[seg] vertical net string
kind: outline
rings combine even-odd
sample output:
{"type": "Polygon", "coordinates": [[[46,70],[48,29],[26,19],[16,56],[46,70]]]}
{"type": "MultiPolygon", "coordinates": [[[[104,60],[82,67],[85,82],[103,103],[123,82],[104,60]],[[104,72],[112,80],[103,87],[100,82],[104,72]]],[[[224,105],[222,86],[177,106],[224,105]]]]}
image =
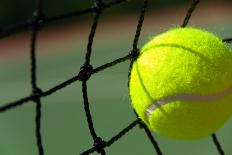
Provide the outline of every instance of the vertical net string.
{"type": "MultiPolygon", "coordinates": [[[[32,94],[34,95],[39,94],[39,89],[37,87],[37,81],[36,83],[37,78],[36,73],[36,62],[35,45],[37,36],[36,25],[34,25],[32,31],[31,48],[31,76],[32,94]]],[[[40,128],[41,128],[41,121],[40,123],[41,117],[41,104],[40,97],[38,97],[34,99],[34,101],[36,104],[36,114],[35,119],[36,127],[35,131],[36,135],[37,147],[38,147],[39,155],[44,155],[44,152],[42,144],[40,128]]]]}
{"type": "Polygon", "coordinates": [[[188,24],[193,12],[200,1],[201,0],[193,0],[191,5],[187,12],[186,17],[185,17],[182,25],[180,26],[182,27],[186,27],[187,25],[188,24]]]}
{"type": "MultiPolygon", "coordinates": [[[[38,93],[39,93],[39,89],[37,88],[36,75],[36,64],[35,47],[36,37],[37,35],[36,30],[36,26],[33,26],[32,34],[32,38],[31,43],[32,41],[31,48],[31,80],[32,90],[32,94],[35,95],[38,93]]],[[[36,128],[35,130],[36,134],[37,145],[39,153],[39,155],[44,155],[44,152],[42,144],[40,128],[41,128],[41,121],[40,123],[41,117],[41,104],[40,97],[38,97],[34,99],[34,101],[36,104],[36,114],[35,118],[36,128]]]]}
{"type": "Polygon", "coordinates": [[[140,16],[138,20],[138,24],[137,25],[135,34],[133,42],[131,54],[132,56],[129,68],[128,79],[128,89],[129,87],[130,77],[132,65],[134,61],[138,56],[139,55],[138,42],[140,37],[141,31],[143,25],[146,9],[148,4],[148,0],[144,0],[143,6],[141,11],[140,16]]]}
{"type": "Polygon", "coordinates": [[[92,51],[93,38],[94,38],[98,22],[99,16],[100,16],[100,12],[96,14],[94,18],[93,23],[90,34],[88,40],[87,51],[85,59],[85,61],[86,59],[85,64],[89,64],[90,63],[90,59],[92,51]]]}
{"type": "Polygon", "coordinates": [[[148,4],[148,0],[144,0],[143,6],[141,11],[140,16],[138,20],[138,24],[137,25],[135,34],[132,47],[131,56],[132,56],[129,67],[128,80],[128,87],[129,89],[130,78],[132,65],[135,60],[136,60],[139,55],[138,42],[140,37],[141,31],[143,25],[146,9],[148,4]]]}
{"type": "Polygon", "coordinates": [[[137,26],[136,31],[133,42],[133,52],[136,51],[136,53],[138,48],[137,47],[141,32],[141,30],[143,25],[146,9],[148,4],[148,0],[144,0],[143,8],[142,8],[138,22],[137,26]]]}
{"type": "Polygon", "coordinates": [[[42,143],[41,130],[41,104],[42,106],[40,99],[36,101],[36,119],[35,117],[36,125],[36,137],[37,145],[39,153],[39,155],[44,155],[44,151],[42,143]]]}
{"type": "Polygon", "coordinates": [[[90,132],[91,135],[93,139],[96,139],[97,137],[97,135],[95,131],[92,119],[90,110],[89,105],[88,97],[87,92],[87,83],[88,82],[84,81],[82,83],[83,101],[84,99],[84,107],[86,114],[86,116],[90,132]]]}
{"type": "Polygon", "coordinates": [[[106,155],[105,149],[100,146],[102,146],[104,141],[99,137],[97,135],[94,127],[90,110],[89,105],[87,89],[87,82],[90,77],[92,73],[93,68],[91,64],[90,65],[90,60],[92,52],[92,48],[93,42],[97,27],[99,18],[101,13],[104,6],[104,5],[101,0],[95,0],[95,15],[93,21],[93,22],[88,39],[87,50],[85,57],[85,62],[83,66],[82,65],[81,70],[79,74],[79,78],[82,82],[82,88],[84,107],[86,116],[90,133],[94,142],[94,146],[98,147],[96,151],[102,155],[106,155]]]}
{"type": "MultiPolygon", "coordinates": [[[[143,24],[146,11],[148,4],[148,0],[144,0],[143,6],[141,11],[136,30],[133,42],[133,46],[132,53],[133,56],[131,60],[129,68],[128,81],[128,86],[129,88],[129,83],[131,72],[132,65],[134,61],[135,61],[139,54],[138,43],[140,36],[143,24]]],[[[141,127],[143,128],[148,138],[154,147],[158,155],[162,155],[161,149],[160,148],[158,144],[153,136],[145,124],[143,124],[136,113],[135,111],[135,114],[141,127]]]]}
{"type": "Polygon", "coordinates": [[[42,14],[42,0],[37,0],[36,3],[36,10],[33,15],[32,19],[31,46],[30,51],[31,69],[31,80],[32,94],[35,95],[35,98],[33,99],[36,105],[35,118],[35,133],[38,151],[39,155],[44,155],[44,151],[42,143],[41,128],[41,106],[42,106],[40,98],[41,97],[40,95],[42,91],[37,87],[37,72],[36,53],[36,46],[37,36],[39,25],[39,21],[42,14]]]}
{"type": "Polygon", "coordinates": [[[35,50],[36,52],[36,47],[37,31],[37,23],[35,23],[32,27],[31,42],[31,46],[30,50],[31,49],[30,53],[31,59],[30,57],[31,63],[31,81],[32,91],[36,89],[37,87],[37,79],[36,72],[37,74],[36,67],[36,55],[35,50]]]}

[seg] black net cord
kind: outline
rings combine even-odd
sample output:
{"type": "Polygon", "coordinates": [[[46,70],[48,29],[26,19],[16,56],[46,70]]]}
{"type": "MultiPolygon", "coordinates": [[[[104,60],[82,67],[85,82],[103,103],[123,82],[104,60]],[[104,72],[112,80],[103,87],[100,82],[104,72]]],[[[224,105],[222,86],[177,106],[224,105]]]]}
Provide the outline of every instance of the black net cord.
{"type": "Polygon", "coordinates": [[[35,24],[32,28],[31,41],[31,49],[30,53],[31,59],[30,57],[31,63],[31,82],[32,90],[36,89],[37,87],[37,82],[36,84],[37,79],[36,72],[36,52],[35,54],[36,47],[37,31],[37,27],[36,22],[35,24]]]}
{"type": "Polygon", "coordinates": [[[92,50],[93,41],[97,27],[98,22],[101,12],[100,8],[102,6],[99,6],[99,8],[95,11],[97,12],[94,18],[93,23],[90,34],[88,39],[87,52],[85,58],[85,64],[89,64],[90,62],[90,61],[92,50]]]}
{"type": "Polygon", "coordinates": [[[157,141],[156,141],[154,137],[151,133],[147,126],[143,123],[140,121],[140,125],[144,130],[148,138],[153,145],[153,146],[156,151],[157,155],[163,155],[163,154],[159,146],[157,141]]]}
{"type": "Polygon", "coordinates": [[[103,155],[105,154],[105,150],[101,148],[99,148],[99,145],[101,145],[102,141],[97,135],[95,130],[94,127],[91,114],[89,107],[89,104],[87,92],[87,81],[83,81],[82,84],[82,90],[83,94],[84,106],[85,111],[88,124],[89,130],[94,142],[94,146],[95,146],[99,149],[95,150],[97,151],[103,155]]]}
{"type": "MultiPolygon", "coordinates": [[[[75,76],[74,76],[67,80],[51,88],[46,91],[40,93],[39,96],[40,97],[45,97],[51,95],[56,92],[63,89],[64,88],[77,81],[83,79],[81,78],[83,74],[82,70],[75,76]]],[[[4,112],[13,108],[24,104],[30,101],[34,100],[35,96],[36,95],[32,95],[34,94],[27,96],[15,101],[4,104],[2,105],[4,106],[0,106],[0,112],[4,112]]],[[[118,64],[126,61],[132,58],[133,56],[134,55],[130,54],[123,57],[117,59],[113,61],[102,65],[92,70],[93,71],[88,73],[91,74],[99,73],[99,72],[111,67],[112,67],[118,64]]]]}
{"type": "MultiPolygon", "coordinates": [[[[36,62],[36,45],[37,33],[41,24],[48,23],[54,21],[60,20],[74,16],[78,16],[89,13],[97,13],[93,21],[97,21],[100,14],[98,11],[115,5],[124,2],[128,2],[125,0],[118,0],[111,2],[107,4],[103,4],[101,0],[95,0],[95,5],[93,7],[79,11],[70,12],[65,14],[53,17],[46,18],[42,14],[42,0],[37,0],[36,3],[37,8],[33,17],[27,21],[14,25],[16,26],[2,27],[0,29],[0,38],[13,34],[29,27],[32,27],[31,44],[31,81],[32,89],[33,93],[16,101],[11,102],[0,106],[0,112],[4,112],[11,109],[28,102],[29,101],[34,101],[36,104],[36,131],[35,129],[38,151],[39,149],[39,155],[43,155],[43,149],[40,130],[41,128],[40,122],[41,116],[41,102],[40,98],[48,96],[78,80],[82,81],[82,85],[86,85],[86,93],[84,91],[83,96],[87,95],[87,81],[90,76],[103,70],[125,61],[130,59],[131,62],[137,58],[138,54],[138,50],[137,46],[144,18],[145,10],[147,6],[147,0],[144,0],[144,5],[139,19],[133,44],[133,48],[131,53],[127,55],[117,59],[113,61],[102,65],[94,69],[92,67],[89,63],[92,50],[92,45],[95,32],[97,26],[97,22],[93,24],[91,31],[92,35],[89,36],[89,40],[87,48],[87,52],[86,56],[87,60],[86,62],[77,75],[53,87],[48,90],[43,92],[37,87],[36,62]]],[[[96,151],[104,155],[105,153],[103,148],[109,146],[115,142],[123,136],[138,124],[143,125],[139,119],[137,119],[115,136],[111,138],[108,142],[104,142],[101,138],[97,137],[96,132],[91,131],[94,138],[94,147],[90,149],[89,153],[96,151]]],[[[199,2],[199,0],[194,0],[192,4],[187,13],[183,23],[181,26],[184,27],[187,25],[194,10],[199,2]]],[[[144,129],[148,137],[153,144],[156,149],[158,155],[162,154],[159,148],[157,143],[150,132],[146,126],[143,126],[144,129]]],[[[225,154],[215,134],[212,134],[213,141],[217,148],[219,153],[222,155],[225,154]]],[[[227,38],[222,40],[228,43],[232,43],[232,38],[227,38]]],[[[92,122],[91,114],[88,121],[88,115],[87,118],[87,122],[92,122]]],[[[84,105],[88,107],[85,109],[89,109],[89,104],[87,99],[86,105],[84,105]]],[[[88,124],[91,126],[91,123],[88,124]]]]}
{"type": "Polygon", "coordinates": [[[88,98],[87,89],[87,82],[91,75],[92,70],[93,68],[91,64],[90,63],[90,57],[91,59],[93,41],[95,36],[96,31],[100,15],[104,6],[103,2],[100,0],[95,0],[95,15],[88,39],[87,50],[85,57],[85,62],[81,69],[81,71],[79,75],[79,77],[82,82],[82,90],[83,96],[84,108],[86,115],[87,120],[90,133],[92,137],[94,144],[92,145],[97,146],[98,149],[96,151],[102,155],[105,155],[106,153],[104,149],[105,148],[101,148],[98,146],[102,145],[103,141],[100,137],[97,136],[93,123],[91,114],[89,105],[90,106],[88,98]]]}
{"type": "Polygon", "coordinates": [[[132,47],[132,50],[130,54],[131,56],[129,68],[128,79],[128,87],[129,89],[130,78],[131,70],[133,62],[136,60],[139,55],[138,42],[140,37],[141,31],[143,25],[146,9],[148,4],[148,0],[144,0],[143,6],[138,20],[138,24],[137,25],[135,34],[132,47]]]}
{"type": "MultiPolygon", "coordinates": [[[[128,81],[128,87],[129,89],[130,78],[132,66],[133,63],[139,55],[138,43],[140,36],[144,20],[145,14],[148,4],[148,0],[144,0],[143,6],[141,11],[140,16],[138,20],[138,22],[135,34],[133,44],[132,54],[133,56],[131,60],[129,68],[128,81]]],[[[151,133],[150,131],[145,124],[142,123],[140,119],[139,119],[137,114],[135,113],[136,116],[138,121],[139,121],[140,127],[142,127],[144,130],[148,138],[154,147],[155,150],[158,155],[162,155],[161,149],[160,148],[154,137],[151,133]]]]}
{"type": "Polygon", "coordinates": [[[36,119],[35,117],[36,125],[36,131],[35,129],[36,137],[37,145],[39,153],[39,155],[44,155],[44,151],[42,143],[41,128],[41,107],[42,105],[40,100],[39,98],[36,102],[36,119]]]}
{"type": "MultiPolygon", "coordinates": [[[[65,87],[81,79],[79,77],[80,73],[78,73],[78,74],[63,82],[53,87],[48,90],[43,92],[40,97],[45,97],[54,93],[59,90],[60,90],[65,87]]],[[[4,106],[0,106],[0,112],[3,112],[8,110],[12,108],[23,104],[29,101],[32,101],[35,97],[34,95],[31,95],[24,97],[18,100],[4,104],[2,105],[4,106]]],[[[94,74],[111,67],[116,65],[129,59],[131,59],[134,57],[132,53],[130,53],[130,54],[123,57],[117,59],[113,61],[102,65],[94,69],[93,70],[91,74],[94,74]]],[[[116,4],[121,4],[121,2],[125,2],[125,0],[117,0],[119,1],[112,2],[108,4],[105,4],[105,6],[110,6],[116,4]]],[[[228,43],[232,42],[232,38],[227,38],[223,39],[224,42],[228,42],[228,43]]],[[[76,16],[81,15],[83,15],[77,13],[76,16]]],[[[15,33],[15,31],[11,32],[14,33],[15,33]]],[[[6,28],[7,30],[9,29],[7,28],[6,28]]],[[[2,34],[1,32],[0,34],[2,34]]]]}
{"type": "Polygon", "coordinates": [[[31,58],[30,57],[31,63],[31,80],[32,94],[35,95],[34,101],[36,105],[35,118],[35,133],[38,151],[39,155],[44,155],[44,151],[42,143],[41,128],[41,102],[39,94],[41,93],[40,89],[37,86],[37,72],[36,53],[36,48],[37,34],[39,26],[39,24],[38,26],[42,13],[42,0],[37,0],[36,3],[37,8],[35,12],[33,13],[32,20],[31,46],[30,54],[31,58]]]}
{"type": "MultiPolygon", "coordinates": [[[[56,92],[63,89],[64,88],[77,81],[81,79],[80,76],[81,74],[81,70],[78,74],[61,83],[56,85],[49,89],[45,91],[40,94],[40,97],[45,97],[51,95],[56,92]]],[[[123,57],[117,59],[113,61],[102,65],[92,70],[91,74],[99,73],[101,71],[106,70],[104,69],[110,68],[120,63],[124,62],[128,60],[136,57],[131,53],[123,57]]],[[[30,95],[19,99],[18,100],[3,104],[0,107],[0,112],[4,112],[13,108],[24,104],[30,101],[32,101],[35,97],[35,95],[30,95]]],[[[223,39],[224,42],[230,43],[232,42],[232,38],[226,38],[228,39],[223,39]]]]}
{"type": "Polygon", "coordinates": [[[224,41],[222,42],[232,43],[232,38],[226,38],[222,40],[224,41]]]}
{"type": "Polygon", "coordinates": [[[84,101],[84,107],[86,114],[86,116],[89,128],[91,134],[93,139],[96,139],[97,137],[97,135],[95,131],[92,119],[90,110],[89,108],[89,104],[87,92],[87,81],[83,81],[82,84],[83,99],[84,101]]]}
{"type": "Polygon", "coordinates": [[[94,152],[100,148],[97,147],[103,148],[111,146],[112,144],[116,142],[121,138],[135,127],[139,122],[139,120],[137,119],[134,121],[122,130],[117,134],[114,136],[108,141],[107,142],[103,142],[102,145],[98,146],[95,146],[87,150],[80,154],[81,155],[85,155],[90,154],[94,152]]]}
{"type": "Polygon", "coordinates": [[[183,24],[182,23],[181,27],[186,27],[187,25],[188,24],[193,12],[200,1],[201,0],[193,0],[192,3],[191,7],[188,9],[186,16],[184,19],[183,24]]]}
{"type": "Polygon", "coordinates": [[[217,149],[219,154],[221,155],[225,155],[225,154],[222,148],[220,143],[219,142],[217,137],[215,133],[212,134],[212,139],[217,149]]]}
{"type": "MultiPolygon", "coordinates": [[[[95,12],[96,8],[97,7],[93,7],[89,8],[82,10],[70,12],[55,16],[51,17],[47,17],[46,19],[44,15],[43,24],[48,24],[52,22],[60,21],[64,19],[75,17],[88,14],[88,13],[92,13],[95,12]]],[[[19,32],[26,30],[31,26],[33,25],[33,21],[30,19],[29,19],[24,22],[21,22],[11,26],[0,27],[0,38],[6,37],[16,33],[19,32]]],[[[110,2],[104,5],[104,8],[109,8],[116,5],[120,4],[124,2],[127,2],[127,0],[117,0],[110,2]]],[[[42,12],[42,1],[40,2],[37,0],[37,4],[42,12]]]]}
{"type": "Polygon", "coordinates": [[[144,2],[140,15],[137,26],[133,42],[133,50],[131,51],[136,52],[138,51],[138,47],[136,46],[138,46],[138,42],[140,37],[141,30],[143,25],[145,14],[147,8],[148,2],[148,0],[144,0],[144,2]]]}
{"type": "MultiPolygon", "coordinates": [[[[31,48],[31,80],[32,90],[32,94],[36,96],[36,94],[40,93],[39,89],[37,86],[36,78],[37,80],[36,71],[36,64],[35,47],[36,37],[37,35],[36,30],[36,26],[34,26],[32,32],[32,38],[31,43],[32,41],[31,48]]],[[[43,147],[42,145],[40,128],[41,126],[40,122],[41,116],[41,105],[40,98],[38,95],[35,99],[34,97],[34,101],[36,104],[36,114],[35,118],[36,128],[35,130],[38,150],[39,151],[39,155],[44,155],[43,147]]]]}

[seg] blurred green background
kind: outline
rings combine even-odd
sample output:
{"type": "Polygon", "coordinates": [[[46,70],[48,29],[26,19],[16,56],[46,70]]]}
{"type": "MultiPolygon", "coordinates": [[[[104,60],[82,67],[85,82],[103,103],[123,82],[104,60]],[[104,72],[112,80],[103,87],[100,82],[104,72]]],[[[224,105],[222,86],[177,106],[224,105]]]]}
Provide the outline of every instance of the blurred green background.
{"type": "MultiPolygon", "coordinates": [[[[90,30],[92,15],[73,18],[72,21],[47,27],[42,30],[39,34],[37,45],[38,71],[38,84],[43,90],[47,90],[52,87],[77,74],[84,61],[88,35],[90,30]]],[[[69,155],[78,154],[93,146],[88,128],[82,102],[81,83],[77,82],[51,95],[42,99],[42,138],[46,155],[69,155]]],[[[91,78],[88,82],[88,89],[90,105],[94,124],[96,131],[104,140],[108,140],[115,135],[135,119],[129,99],[127,85],[127,78],[129,62],[125,62],[94,75],[91,78]]],[[[134,0],[114,7],[103,12],[103,17],[100,19],[93,47],[93,54],[91,60],[94,67],[96,67],[126,55],[131,50],[133,38],[136,29],[136,25],[142,1],[134,0]]],[[[0,105],[13,101],[30,94],[30,74],[29,45],[30,36],[29,32],[23,32],[0,40],[0,105]]],[[[37,155],[37,151],[34,132],[35,130],[34,120],[35,112],[35,106],[31,101],[27,104],[22,106],[0,114],[0,155],[37,155]]],[[[191,1],[185,0],[173,1],[169,0],[163,1],[156,1],[152,0],[149,4],[139,44],[140,47],[152,36],[171,27],[180,25],[190,4],[191,1]]],[[[215,33],[223,38],[232,37],[232,23],[231,19],[232,7],[231,2],[225,1],[205,1],[198,6],[189,25],[206,29],[215,33]]],[[[154,134],[164,155],[218,155],[217,151],[210,137],[195,141],[178,141],[154,134]]],[[[112,155],[138,155],[145,154],[147,155],[156,154],[154,149],[141,128],[136,127],[126,135],[110,147],[106,148],[107,154],[112,155]]],[[[13,24],[26,19],[30,16],[34,6],[33,1],[26,0],[24,1],[0,0],[0,25],[6,25],[13,24]]],[[[44,10],[48,16],[60,14],[70,11],[79,10],[91,6],[94,1],[76,1],[72,0],[62,1],[50,1],[44,2],[44,10]]],[[[217,133],[219,139],[226,154],[232,154],[231,143],[232,120],[230,119],[217,133]]]]}
{"type": "MultiPolygon", "coordinates": [[[[32,12],[35,10],[36,4],[34,0],[25,0],[21,1],[9,0],[1,0],[0,3],[0,15],[1,13],[0,20],[0,25],[2,26],[15,24],[15,23],[23,21],[31,17],[32,12]]],[[[43,2],[43,10],[47,16],[48,17],[59,15],[65,13],[79,10],[83,10],[85,8],[89,8],[93,6],[93,4],[94,0],[61,0],[57,1],[53,0],[48,0],[43,2]]],[[[158,8],[162,8],[164,7],[177,5],[183,3],[187,3],[190,1],[186,0],[150,0],[150,6],[155,9],[158,8]]],[[[121,13],[125,13],[132,12],[136,11],[138,7],[141,3],[141,0],[133,0],[133,2],[128,5],[123,5],[120,7],[116,9],[112,8],[111,10],[116,10],[107,15],[109,15],[121,13]]],[[[103,0],[103,2],[108,3],[114,1],[112,0],[103,0]]],[[[230,1],[228,0],[222,0],[225,1],[230,1]]],[[[85,19],[86,18],[82,18],[81,19],[85,19]]],[[[80,19],[80,18],[79,16],[78,19],[80,19]]]]}

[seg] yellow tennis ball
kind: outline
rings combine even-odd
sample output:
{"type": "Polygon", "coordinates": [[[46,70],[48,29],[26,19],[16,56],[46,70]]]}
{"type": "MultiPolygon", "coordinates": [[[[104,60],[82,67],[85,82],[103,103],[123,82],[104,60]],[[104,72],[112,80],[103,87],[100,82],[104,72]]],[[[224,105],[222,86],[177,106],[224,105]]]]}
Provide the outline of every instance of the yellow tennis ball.
{"type": "Polygon", "coordinates": [[[141,50],[137,59],[132,66],[129,87],[132,105],[143,122],[152,130],[162,135],[176,139],[188,140],[201,138],[210,135],[223,125],[232,113],[232,50],[216,36],[206,31],[194,28],[174,28],[151,39],[141,50]]]}

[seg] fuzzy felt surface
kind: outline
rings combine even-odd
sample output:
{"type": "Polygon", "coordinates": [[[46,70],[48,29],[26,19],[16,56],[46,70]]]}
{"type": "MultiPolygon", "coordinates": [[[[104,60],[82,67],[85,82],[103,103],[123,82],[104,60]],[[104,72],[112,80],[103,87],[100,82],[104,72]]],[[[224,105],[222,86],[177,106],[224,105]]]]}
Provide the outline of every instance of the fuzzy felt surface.
{"type": "Polygon", "coordinates": [[[129,86],[132,105],[139,116],[151,129],[160,134],[175,139],[198,139],[210,135],[223,125],[227,119],[232,115],[232,93],[225,92],[232,87],[232,50],[216,36],[206,31],[194,28],[186,27],[188,28],[174,28],[153,38],[143,47],[137,60],[134,62],[132,67],[129,86]],[[222,94],[222,96],[213,100],[181,99],[176,99],[165,104],[155,109],[153,113],[146,120],[146,109],[153,103],[169,96],[177,95],[192,94],[198,96],[202,96],[222,94]]]}

